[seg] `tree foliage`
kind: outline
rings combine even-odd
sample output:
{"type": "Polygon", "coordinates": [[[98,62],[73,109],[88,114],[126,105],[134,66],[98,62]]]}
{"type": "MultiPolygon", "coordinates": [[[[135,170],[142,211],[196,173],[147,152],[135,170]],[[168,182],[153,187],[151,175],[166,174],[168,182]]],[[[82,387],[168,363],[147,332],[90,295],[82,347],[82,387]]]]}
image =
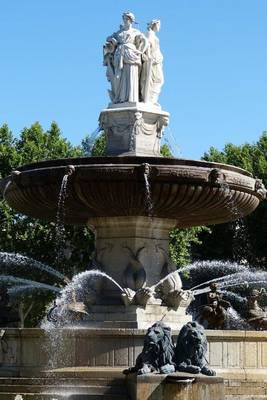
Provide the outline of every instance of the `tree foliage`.
{"type": "Polygon", "coordinates": [[[200,233],[204,231],[204,232],[209,233],[209,228],[202,226],[198,227],[186,228],[180,228],[173,229],[170,233],[170,254],[172,259],[176,265],[181,266],[187,265],[188,263],[192,261],[192,255],[191,249],[194,244],[201,245],[202,243],[199,237],[200,233]]]}
{"type": "MultiPolygon", "coordinates": [[[[225,259],[246,262],[263,268],[267,268],[267,205],[264,200],[252,214],[233,223],[212,226],[210,235],[202,234],[201,237],[205,245],[201,247],[197,246],[195,250],[200,257],[206,259],[225,259]]],[[[231,164],[243,168],[252,173],[253,176],[262,180],[267,188],[267,132],[263,132],[258,141],[251,144],[246,143],[238,146],[228,143],[221,152],[212,146],[207,153],[205,153],[203,159],[209,161],[231,164]]]]}
{"type": "MultiPolygon", "coordinates": [[[[62,251],[58,245],[63,242],[59,238],[58,231],[55,223],[37,220],[20,214],[11,209],[3,199],[0,202],[0,222],[1,226],[0,245],[0,251],[12,252],[26,255],[53,266],[71,278],[77,272],[85,268],[88,264],[93,247],[93,234],[84,227],[79,227],[67,226],[62,234],[64,235],[64,247],[62,251]]],[[[82,148],[73,146],[65,139],[61,135],[59,127],[53,122],[48,130],[45,132],[39,123],[35,123],[31,127],[23,129],[19,138],[14,137],[14,136],[6,124],[0,128],[0,164],[1,178],[9,175],[11,171],[24,164],[51,159],[82,156],[83,152],[82,148]]],[[[43,278],[47,283],[47,275],[43,278]]],[[[39,281],[42,281],[42,277],[39,277],[39,281]]],[[[37,303],[35,309],[38,309],[37,303]]],[[[32,315],[32,318],[37,318],[32,315]]]]}

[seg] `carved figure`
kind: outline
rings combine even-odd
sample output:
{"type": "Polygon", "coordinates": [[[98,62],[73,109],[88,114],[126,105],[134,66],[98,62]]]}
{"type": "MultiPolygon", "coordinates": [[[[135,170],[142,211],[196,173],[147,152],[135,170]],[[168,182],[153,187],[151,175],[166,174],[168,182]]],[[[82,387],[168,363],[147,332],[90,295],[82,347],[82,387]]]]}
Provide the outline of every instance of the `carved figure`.
{"type": "Polygon", "coordinates": [[[211,291],[207,295],[207,304],[201,308],[201,313],[199,321],[202,325],[206,320],[208,329],[224,329],[227,318],[227,312],[228,308],[232,305],[227,301],[223,300],[221,295],[218,291],[218,287],[216,283],[212,283],[210,286],[211,291]]]}
{"type": "Polygon", "coordinates": [[[159,283],[155,285],[154,289],[155,293],[155,297],[160,298],[164,304],[171,308],[177,309],[182,301],[185,301],[189,303],[194,299],[192,291],[186,291],[182,290],[182,283],[178,272],[177,270],[165,276],[166,277],[159,281],[159,283]]]}
{"type": "Polygon", "coordinates": [[[141,57],[148,45],[148,41],[144,34],[131,26],[135,23],[135,17],[133,13],[129,12],[125,12],[122,17],[123,23],[118,31],[108,37],[104,46],[104,64],[107,68],[107,78],[111,85],[111,89],[109,92],[112,103],[135,102],[139,102],[139,78],[142,62],[141,57]]]}
{"type": "Polygon", "coordinates": [[[216,375],[215,371],[210,368],[206,359],[207,345],[207,341],[204,329],[201,325],[196,322],[188,322],[180,331],[177,339],[177,343],[175,349],[174,362],[175,360],[176,370],[183,372],[194,373],[201,373],[205,375],[211,376],[216,375]]]}
{"type": "Polygon", "coordinates": [[[171,329],[165,325],[161,322],[155,322],[147,331],[145,336],[143,349],[141,353],[137,357],[135,366],[124,371],[122,371],[126,374],[135,372],[139,375],[155,372],[166,374],[174,372],[175,368],[172,360],[174,355],[174,350],[171,335],[171,329]]]}
{"type": "Polygon", "coordinates": [[[211,170],[209,176],[209,181],[214,184],[220,184],[224,182],[225,182],[225,178],[226,178],[222,171],[218,168],[215,168],[211,170]]]}
{"type": "Polygon", "coordinates": [[[123,302],[125,306],[128,306],[132,304],[137,305],[138,305],[145,308],[148,302],[152,297],[153,299],[153,292],[151,288],[147,287],[140,289],[136,291],[133,290],[128,288],[124,288],[124,290],[121,296],[123,302]]]}
{"type": "Polygon", "coordinates": [[[265,187],[261,179],[256,179],[255,184],[255,191],[260,195],[262,199],[266,199],[266,194],[267,192],[265,187]]]}
{"type": "Polygon", "coordinates": [[[86,307],[84,303],[76,300],[75,290],[72,293],[72,302],[68,303],[64,303],[58,299],[54,300],[53,304],[47,314],[47,320],[58,326],[62,324],[67,321],[70,322],[76,322],[81,321],[88,312],[86,311],[86,307]]]}
{"type": "Polygon", "coordinates": [[[159,40],[156,34],[160,29],[160,20],[155,19],[148,23],[148,33],[147,31],[148,46],[146,51],[142,56],[144,62],[143,62],[141,78],[141,88],[142,100],[153,104],[157,104],[158,99],[164,80],[162,64],[163,60],[163,56],[160,50],[159,40]]]}
{"type": "Polygon", "coordinates": [[[127,246],[124,246],[125,249],[127,249],[130,255],[130,259],[129,263],[124,272],[124,282],[126,287],[136,291],[141,288],[145,286],[146,278],[146,273],[144,268],[139,259],[140,254],[143,250],[145,248],[144,246],[138,249],[136,253],[133,252],[132,249],[127,246]]]}
{"type": "Polygon", "coordinates": [[[263,287],[259,290],[257,289],[253,289],[250,296],[248,298],[248,304],[247,321],[257,330],[266,330],[267,328],[267,315],[265,311],[261,308],[258,302],[259,301],[260,301],[263,296],[266,296],[266,291],[263,287]]]}

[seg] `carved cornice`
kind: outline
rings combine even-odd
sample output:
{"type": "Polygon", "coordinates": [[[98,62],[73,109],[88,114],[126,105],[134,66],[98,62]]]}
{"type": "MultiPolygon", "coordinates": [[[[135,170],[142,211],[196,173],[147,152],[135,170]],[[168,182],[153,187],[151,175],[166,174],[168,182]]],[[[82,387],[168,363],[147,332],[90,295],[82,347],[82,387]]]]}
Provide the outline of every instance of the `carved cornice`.
{"type": "Polygon", "coordinates": [[[86,224],[91,217],[147,216],[145,174],[149,182],[151,199],[153,204],[153,217],[175,219],[178,226],[192,226],[202,224],[211,224],[224,222],[237,218],[236,209],[240,210],[240,215],[247,215],[255,209],[261,200],[266,199],[266,191],[261,181],[253,179],[248,173],[235,167],[223,166],[218,167],[214,164],[170,159],[148,158],[145,164],[143,158],[116,158],[88,158],[86,164],[86,159],[72,159],[68,165],[63,159],[61,167],[58,160],[36,164],[36,168],[32,165],[15,172],[0,185],[2,192],[10,206],[18,211],[30,216],[55,221],[57,209],[58,196],[63,176],[67,173],[71,175],[68,181],[68,197],[65,204],[66,209],[65,216],[66,223],[75,224],[86,224]],[[235,212],[231,211],[231,207],[235,207],[235,212]]]}

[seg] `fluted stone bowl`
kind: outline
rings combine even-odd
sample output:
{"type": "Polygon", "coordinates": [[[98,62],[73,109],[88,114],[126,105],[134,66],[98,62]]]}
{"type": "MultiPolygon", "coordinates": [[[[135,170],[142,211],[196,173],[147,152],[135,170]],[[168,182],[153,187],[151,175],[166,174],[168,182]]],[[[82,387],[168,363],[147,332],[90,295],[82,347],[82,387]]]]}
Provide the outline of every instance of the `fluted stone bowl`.
{"type": "Polygon", "coordinates": [[[90,157],[86,158],[62,159],[45,161],[23,166],[0,182],[0,191],[10,206],[19,212],[35,218],[51,221],[56,220],[60,189],[64,175],[68,175],[67,190],[67,196],[65,202],[64,222],[68,224],[85,224],[93,217],[140,216],[146,216],[176,219],[178,227],[215,224],[237,219],[252,212],[265,197],[265,189],[261,182],[255,179],[245,170],[229,165],[198,161],[168,158],[142,157],[90,157]]]}

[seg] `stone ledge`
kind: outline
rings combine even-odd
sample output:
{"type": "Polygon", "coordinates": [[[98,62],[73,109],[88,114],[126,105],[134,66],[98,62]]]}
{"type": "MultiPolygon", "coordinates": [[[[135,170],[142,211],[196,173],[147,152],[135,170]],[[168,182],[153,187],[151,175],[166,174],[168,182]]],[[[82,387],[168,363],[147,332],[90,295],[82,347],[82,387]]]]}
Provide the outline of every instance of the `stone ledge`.
{"type": "MultiPolygon", "coordinates": [[[[220,376],[222,376],[225,380],[229,380],[229,382],[228,386],[231,386],[230,382],[232,381],[240,383],[241,386],[243,381],[247,383],[250,384],[249,382],[256,384],[260,382],[267,383],[267,368],[255,369],[257,368],[247,368],[241,367],[239,368],[216,368],[216,373],[220,376]]],[[[237,383],[234,384],[237,385],[237,383]]]]}
{"type": "Polygon", "coordinates": [[[126,378],[126,382],[128,389],[129,396],[131,400],[161,400],[165,399],[188,400],[224,400],[224,385],[222,377],[209,377],[200,374],[198,375],[177,372],[169,375],[159,374],[151,374],[143,375],[129,374],[126,378]]]}

